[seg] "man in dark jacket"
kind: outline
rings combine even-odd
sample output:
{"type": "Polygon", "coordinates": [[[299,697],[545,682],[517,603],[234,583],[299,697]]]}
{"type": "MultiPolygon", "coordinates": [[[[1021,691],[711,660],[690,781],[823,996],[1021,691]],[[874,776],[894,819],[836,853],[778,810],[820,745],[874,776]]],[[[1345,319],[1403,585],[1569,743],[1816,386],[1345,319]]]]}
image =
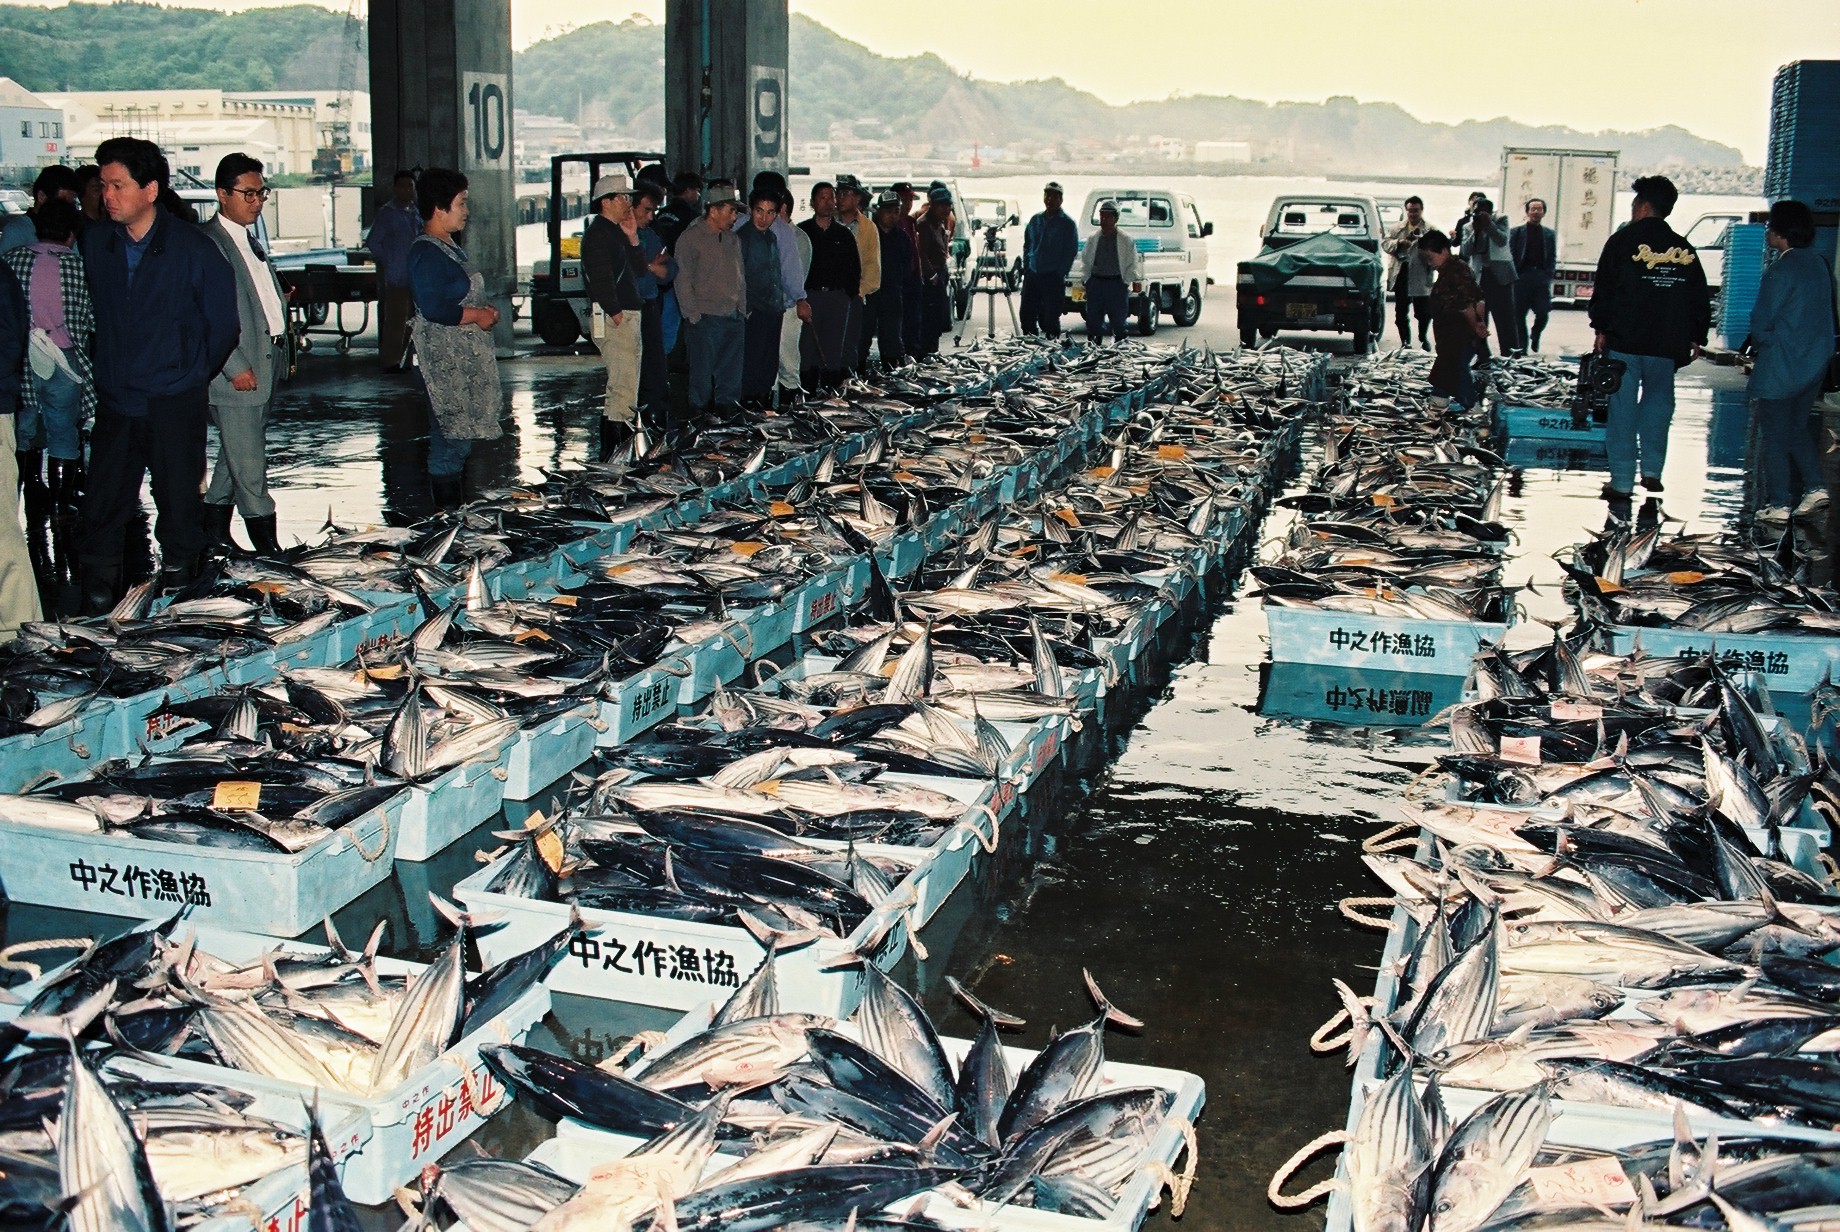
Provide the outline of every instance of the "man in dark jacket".
{"type": "Polygon", "coordinates": [[[855,235],[835,217],[835,189],[826,181],[813,186],[811,201],[814,216],[798,225],[811,240],[812,257],[805,284],[812,315],[802,337],[803,385],[808,389],[841,386],[851,359],[845,348],[849,339],[851,315],[860,311],[861,259],[855,235]]]}
{"type": "Polygon", "coordinates": [[[1710,328],[1710,302],[1704,270],[1693,247],[1665,223],[1677,200],[1677,189],[1665,176],[1649,176],[1635,180],[1632,221],[1607,239],[1596,272],[1589,312],[1597,351],[1626,365],[1619,390],[1611,397],[1606,427],[1611,476],[1602,496],[1614,506],[1631,501],[1639,462],[1644,489],[1659,494],[1674,403],[1674,372],[1699,356],[1710,328]]]}
{"type": "Polygon", "coordinates": [[[1080,240],[1076,224],[1063,210],[1063,189],[1057,181],[1045,186],[1043,197],[1044,209],[1029,220],[1024,233],[1024,275],[1021,295],[1020,324],[1024,333],[1039,333],[1051,338],[1059,338],[1067,277],[1079,255],[1080,240]]]}
{"type": "Polygon", "coordinates": [[[622,171],[602,175],[592,187],[595,216],[588,226],[581,249],[583,270],[591,305],[591,339],[599,349],[609,374],[600,426],[599,459],[604,460],[634,435],[642,356],[642,297],[637,281],[637,270],[643,266],[635,243],[625,234],[624,225],[632,216],[631,182],[622,171]]]}
{"type": "Polygon", "coordinates": [[[1509,248],[1518,272],[1514,290],[1515,313],[1530,351],[1538,352],[1543,331],[1549,319],[1551,304],[1551,285],[1556,272],[1556,237],[1552,228],[1542,225],[1547,208],[1543,200],[1534,197],[1525,204],[1526,221],[1510,231],[1509,248]],[[1531,329],[1525,324],[1528,312],[1534,314],[1531,329]]]}
{"type": "Polygon", "coordinates": [[[235,276],[217,245],[195,227],[179,221],[158,204],[171,176],[166,159],[152,142],[136,138],[110,138],[97,148],[110,224],[91,227],[80,241],[95,308],[94,367],[99,402],[92,433],[91,470],[79,553],[85,609],[105,612],[119,594],[125,530],[138,507],[142,476],[150,472],[158,516],[154,532],[162,552],[161,584],[165,589],[187,585],[195,575],[203,542],[202,505],[209,384],[236,346],[240,332],[235,276]]]}
{"type": "Polygon", "coordinates": [[[906,361],[904,334],[908,300],[918,296],[917,255],[908,229],[902,226],[902,205],[898,195],[890,191],[882,193],[876,202],[874,221],[880,232],[882,259],[882,284],[870,301],[873,312],[873,324],[883,369],[891,369],[906,361]]]}

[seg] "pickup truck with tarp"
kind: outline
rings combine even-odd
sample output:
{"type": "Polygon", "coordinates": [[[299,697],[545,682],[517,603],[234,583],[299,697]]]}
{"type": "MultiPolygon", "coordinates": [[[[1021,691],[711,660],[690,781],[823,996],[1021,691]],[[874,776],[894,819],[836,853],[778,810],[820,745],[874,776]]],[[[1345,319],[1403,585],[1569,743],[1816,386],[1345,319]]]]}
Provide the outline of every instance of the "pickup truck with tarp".
{"type": "Polygon", "coordinates": [[[1261,235],[1263,251],[1238,264],[1236,287],[1240,341],[1248,348],[1283,331],[1325,331],[1351,334],[1356,353],[1365,353],[1383,329],[1384,293],[1379,246],[1382,230],[1379,208],[1371,197],[1285,196],[1273,202],[1261,235]]]}

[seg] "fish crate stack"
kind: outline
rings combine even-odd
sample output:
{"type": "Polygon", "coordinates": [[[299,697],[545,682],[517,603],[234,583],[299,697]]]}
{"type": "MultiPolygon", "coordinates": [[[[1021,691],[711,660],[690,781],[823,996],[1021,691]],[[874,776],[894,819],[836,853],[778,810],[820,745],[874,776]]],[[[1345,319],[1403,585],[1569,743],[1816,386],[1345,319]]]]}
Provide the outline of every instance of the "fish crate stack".
{"type": "Polygon", "coordinates": [[[1563,1226],[1580,1218],[1715,1227],[1813,1227],[1831,1206],[1840,1146],[1835,1004],[1840,995],[1840,920],[1833,866],[1820,855],[1826,824],[1810,825],[1810,799],[1831,802],[1840,784],[1809,774],[1796,746],[1713,664],[1602,655],[1581,634],[1521,653],[1492,648],[1479,658],[1473,699],[1450,712],[1451,752],[1401,807],[1402,822],[1366,842],[1363,858],[1386,893],[1342,902],[1344,915],[1388,934],[1371,997],[1337,983],[1343,1010],[1311,1039],[1317,1052],[1346,1049],[1355,1087],[1345,1128],[1305,1147],[1271,1179],[1272,1201],[1291,1208],[1328,1193],[1330,1232],[1380,1226],[1563,1226]],[[1296,1164],[1334,1144],[1342,1148],[1334,1181],[1302,1195],[1284,1193],[1296,1164]]]}
{"type": "Polygon", "coordinates": [[[1507,530],[1498,522],[1502,478],[1493,455],[1474,443],[1481,425],[1445,418],[1430,405],[1421,361],[1390,356],[1368,361],[1344,381],[1336,405],[1321,421],[1321,457],[1305,491],[1277,502],[1299,513],[1278,554],[1252,568],[1268,622],[1273,663],[1340,669],[1352,680],[1366,670],[1462,678],[1479,644],[1499,639],[1514,614],[1513,590],[1498,585],[1507,530]]]}
{"type": "Polygon", "coordinates": [[[1736,223],[1728,228],[1718,306],[1718,330],[1729,348],[1741,347],[1750,334],[1750,321],[1770,253],[1766,240],[1766,225],[1754,223],[1736,223]]]}
{"type": "Polygon", "coordinates": [[[1669,534],[1655,526],[1644,530],[1622,529],[1597,534],[1576,549],[1567,568],[1569,594],[1582,617],[1600,630],[1611,651],[1696,660],[1712,656],[1727,670],[1758,675],[1772,692],[1799,699],[1840,672],[1840,593],[1806,582],[1806,562],[1796,554],[1792,534],[1772,545],[1757,546],[1733,534],[1669,534]]]}
{"type": "Polygon", "coordinates": [[[1608,467],[1606,425],[1589,414],[1575,414],[1573,407],[1579,372],[1576,362],[1539,356],[1511,358],[1496,356],[1489,363],[1489,397],[1494,406],[1495,428],[1509,464],[1518,467],[1548,467],[1564,469],[1602,469],[1608,467]]]}

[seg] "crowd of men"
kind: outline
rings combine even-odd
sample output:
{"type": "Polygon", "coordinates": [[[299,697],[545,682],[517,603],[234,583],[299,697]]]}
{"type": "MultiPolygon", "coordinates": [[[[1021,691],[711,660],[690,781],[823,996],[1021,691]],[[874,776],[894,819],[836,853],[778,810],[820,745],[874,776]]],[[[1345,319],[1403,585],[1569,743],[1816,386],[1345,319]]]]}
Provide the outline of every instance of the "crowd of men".
{"type": "Polygon", "coordinates": [[[888,367],[933,354],[950,325],[948,286],[957,218],[950,188],[937,180],[922,194],[903,180],[876,194],[850,174],[812,185],[808,217],[794,225],[795,201],[782,174],[756,174],[744,200],[736,183],[686,172],[670,178],[655,164],[630,177],[618,172],[602,176],[591,188],[591,220],[583,237],[582,259],[591,307],[591,337],[609,370],[601,427],[602,457],[622,447],[640,425],[655,434],[670,434],[704,417],[777,404],[791,397],[833,390],[876,359],[888,367]]]}
{"type": "Polygon", "coordinates": [[[288,298],[254,226],[270,193],[259,161],[240,153],[226,155],[215,171],[217,211],[207,223],[172,189],[170,165],[153,142],[127,137],[103,141],[91,167],[45,167],[34,184],[32,209],[0,230],[0,438],[0,492],[20,491],[29,533],[22,537],[16,517],[0,517],[0,633],[41,615],[33,558],[49,573],[44,544],[53,536],[72,544],[84,611],[106,612],[123,592],[123,557],[145,477],[151,476],[163,589],[181,588],[195,578],[208,551],[231,551],[231,517],[239,511],[256,551],[277,553],[275,506],[267,494],[266,419],[275,384],[284,372],[288,298]],[[219,450],[206,486],[207,422],[219,428],[219,450]],[[86,463],[81,430],[91,416],[86,463]]]}
{"type": "MultiPolygon", "coordinates": [[[[1551,310],[1551,287],[1556,272],[1557,242],[1554,230],[1544,223],[1548,204],[1536,197],[1523,202],[1524,221],[1511,227],[1484,192],[1472,192],[1464,215],[1445,235],[1452,249],[1475,279],[1503,355],[1538,353],[1551,310]]],[[[1429,351],[1432,285],[1428,265],[1418,258],[1420,240],[1431,231],[1420,197],[1407,197],[1403,217],[1383,239],[1382,250],[1389,256],[1388,285],[1395,303],[1395,322],[1402,348],[1412,346],[1411,321],[1417,320],[1419,345],[1429,351]]],[[[1486,337],[1478,354],[1486,360],[1490,352],[1486,337]]]]}

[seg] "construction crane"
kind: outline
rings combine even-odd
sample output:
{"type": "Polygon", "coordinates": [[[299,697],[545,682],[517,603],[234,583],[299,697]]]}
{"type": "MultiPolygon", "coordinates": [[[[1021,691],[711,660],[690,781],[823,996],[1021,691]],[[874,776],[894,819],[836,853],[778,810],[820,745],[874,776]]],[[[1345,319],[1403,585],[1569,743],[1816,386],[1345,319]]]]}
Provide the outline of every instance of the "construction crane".
{"type": "Polygon", "coordinates": [[[319,125],[321,142],[312,165],[315,178],[335,185],[352,172],[354,160],[353,123],[353,100],[358,57],[362,53],[363,19],[360,10],[361,0],[348,0],[343,29],[336,98],[328,106],[329,117],[319,125]]]}

